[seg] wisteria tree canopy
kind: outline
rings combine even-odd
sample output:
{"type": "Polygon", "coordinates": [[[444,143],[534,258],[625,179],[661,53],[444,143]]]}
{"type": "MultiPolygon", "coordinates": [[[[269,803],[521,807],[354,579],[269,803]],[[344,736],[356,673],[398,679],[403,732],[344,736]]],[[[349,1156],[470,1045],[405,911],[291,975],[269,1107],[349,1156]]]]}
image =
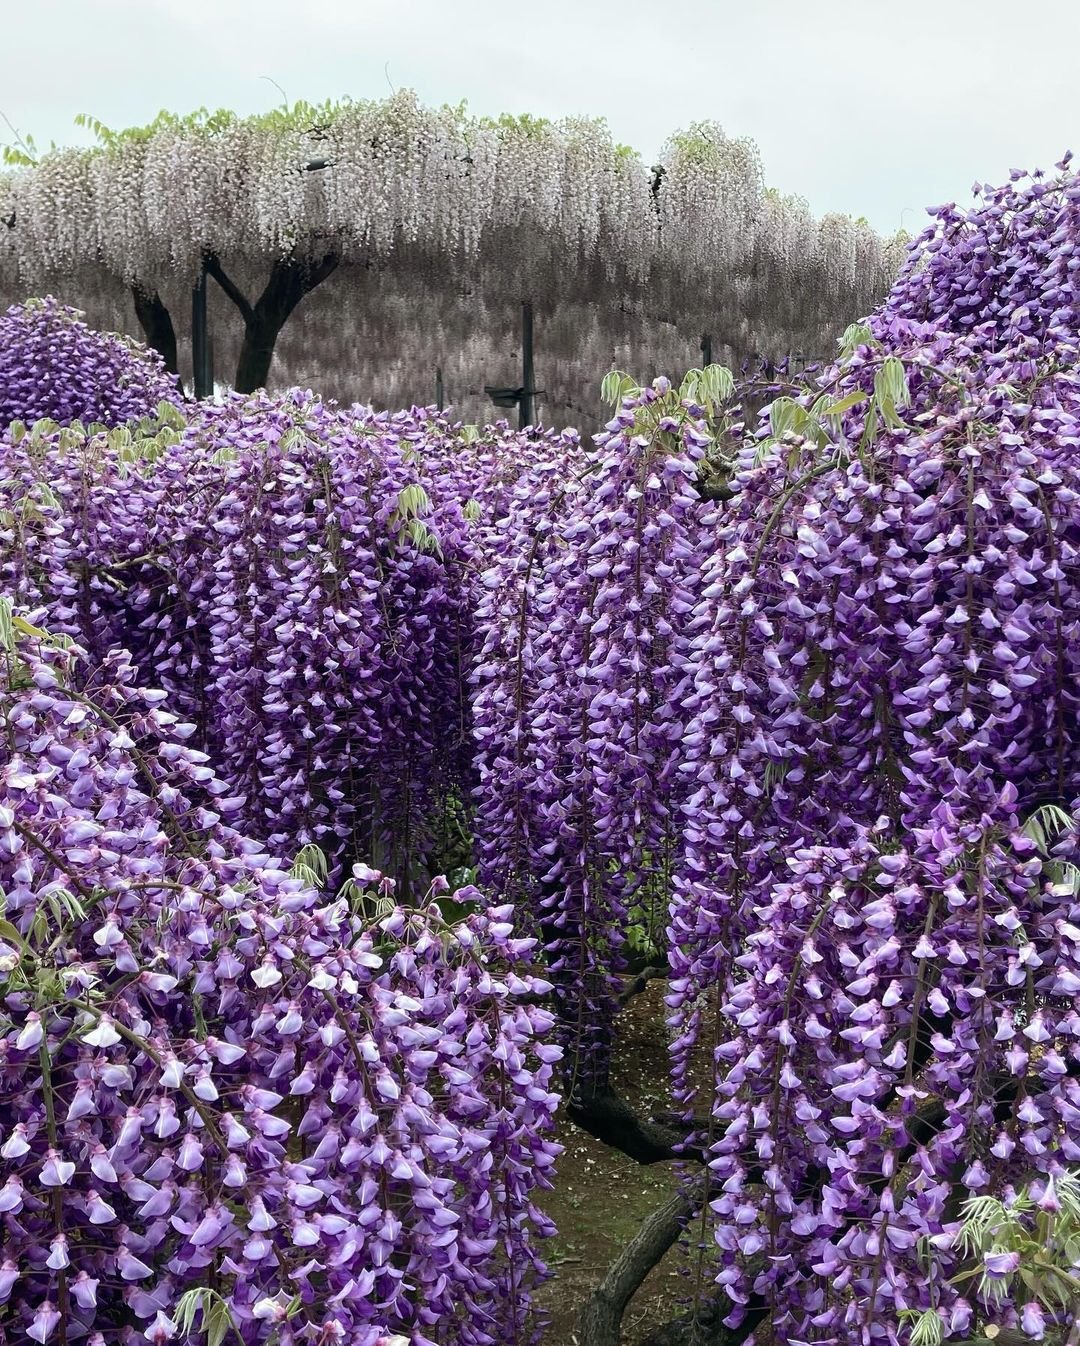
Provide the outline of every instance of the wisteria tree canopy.
{"type": "Polygon", "coordinates": [[[244,321],[235,385],[242,392],[265,384],[277,334],[304,295],[335,273],[332,324],[339,329],[352,306],[384,308],[388,298],[367,294],[374,273],[393,294],[422,282],[428,295],[420,315],[430,327],[432,306],[451,306],[464,289],[494,307],[529,296],[550,317],[563,301],[598,303],[607,348],[594,377],[608,367],[626,305],[652,328],[665,323],[715,333],[718,350],[776,352],[779,333],[815,355],[825,333],[878,300],[895,274],[901,251],[861,222],[835,214],[816,220],[803,200],[766,188],[756,147],[705,122],[671,136],[655,167],[613,140],[603,120],[470,117],[463,106],[427,109],[405,90],[385,100],[302,104],[245,120],[225,112],[160,117],[148,127],[116,134],[98,126],[99,145],[88,149],[56,149],[0,175],[0,291],[16,299],[50,290],[94,313],[129,288],[143,332],[175,370],[175,328],[204,262],[244,321]]]}

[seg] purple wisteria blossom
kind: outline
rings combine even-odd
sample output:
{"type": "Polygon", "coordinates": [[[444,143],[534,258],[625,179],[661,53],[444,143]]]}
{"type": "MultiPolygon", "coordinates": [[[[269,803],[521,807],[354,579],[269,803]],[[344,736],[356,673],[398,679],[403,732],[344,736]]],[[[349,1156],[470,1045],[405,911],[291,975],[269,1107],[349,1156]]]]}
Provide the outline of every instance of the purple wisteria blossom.
{"type": "Polygon", "coordinates": [[[113,426],[155,414],[160,403],[181,400],[177,380],[167,372],[159,354],[125,337],[88,328],[78,310],[63,306],[52,296],[15,305],[0,315],[0,430],[16,419],[29,423],[46,418],[65,424],[75,421],[113,426]]]}
{"type": "MultiPolygon", "coordinates": [[[[1080,457],[1079,314],[1072,259],[1080,184],[1069,173],[989,192],[973,211],[943,210],[855,349],[800,399],[808,411],[823,393],[844,401],[843,414],[825,435],[748,443],[735,466],[736,497],[713,517],[715,543],[693,620],[693,682],[682,770],[692,785],[670,925],[677,1079],[688,1114],[707,1107],[713,1221],[730,1324],[765,1308],[770,1329],[787,1339],[842,1343],[895,1340],[902,1310],[935,1308],[963,1336],[970,1311],[953,1283],[959,1204],[968,1196],[1000,1193],[1080,1160],[1080,920],[1073,832],[1033,837],[1026,821],[1050,804],[1075,817],[1080,793],[1080,457]]],[[[991,1300],[978,1308],[981,1321],[1007,1325],[1020,1306],[991,1300]]]]}
{"type": "Polygon", "coordinates": [[[569,473],[563,458],[524,476],[494,539],[476,617],[482,640],[473,683],[478,775],[476,833],[483,882],[532,909],[547,950],[566,1040],[569,1088],[579,1095],[606,1088],[617,981],[629,922],[660,937],[677,837],[677,752],[683,728],[679,707],[687,646],[682,634],[691,604],[690,588],[699,563],[701,502],[691,480],[707,443],[699,407],[678,405],[665,378],[625,399],[578,473],[569,473]]]}
{"type": "Polygon", "coordinates": [[[54,632],[75,637],[96,661],[121,648],[129,652],[145,685],[164,687],[238,800],[238,822],[276,851],[292,855],[309,842],[323,847],[338,878],[357,860],[375,863],[398,879],[402,896],[428,886],[433,832],[447,797],[469,798],[473,771],[468,689],[475,597],[488,536],[516,480],[542,458],[573,453],[577,436],[515,435],[503,424],[473,438],[423,408],[396,414],[336,408],[304,393],[235,399],[170,417],[165,425],[88,434],[41,425],[0,442],[7,477],[0,489],[0,583],[54,632]]]}
{"type": "Polygon", "coordinates": [[[433,905],[393,907],[393,884],[366,868],[357,877],[392,903],[374,928],[359,920],[348,901],[315,893],[231,825],[239,806],[158,694],[135,688],[133,667],[119,654],[93,669],[8,613],[0,671],[0,884],[5,900],[0,936],[0,1342],[156,1343],[188,1339],[177,1319],[185,1290],[211,1288],[243,1342],[458,1343],[479,1346],[521,1339],[531,1285],[542,1273],[533,1240],[550,1230],[530,1200],[553,1166],[550,1014],[535,1003],[546,988],[526,971],[533,940],[514,937],[509,907],[483,910],[452,927],[433,905]]]}

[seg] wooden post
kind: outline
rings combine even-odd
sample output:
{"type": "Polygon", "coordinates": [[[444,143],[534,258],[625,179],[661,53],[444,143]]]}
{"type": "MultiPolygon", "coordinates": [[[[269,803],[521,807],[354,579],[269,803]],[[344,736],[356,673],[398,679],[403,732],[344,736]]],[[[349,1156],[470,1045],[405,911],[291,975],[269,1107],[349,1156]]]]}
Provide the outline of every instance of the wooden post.
{"type": "Polygon", "coordinates": [[[712,363],[712,354],[711,335],[707,333],[701,337],[700,347],[702,354],[702,368],[706,367],[712,363]]]}
{"type": "Polygon", "coordinates": [[[436,403],[438,411],[442,412],[444,405],[444,392],[443,375],[441,366],[436,366],[436,373],[435,381],[436,393],[436,403]]]}
{"type": "Polygon", "coordinates": [[[534,424],[534,394],[536,390],[534,384],[533,345],[533,311],[531,301],[526,300],[522,302],[522,368],[523,372],[522,389],[519,413],[519,429],[534,424]]]}
{"type": "Polygon", "coordinates": [[[192,352],[194,397],[199,400],[204,400],[213,396],[213,373],[208,330],[207,305],[207,274],[205,264],[201,267],[199,277],[192,294],[192,352]]]}

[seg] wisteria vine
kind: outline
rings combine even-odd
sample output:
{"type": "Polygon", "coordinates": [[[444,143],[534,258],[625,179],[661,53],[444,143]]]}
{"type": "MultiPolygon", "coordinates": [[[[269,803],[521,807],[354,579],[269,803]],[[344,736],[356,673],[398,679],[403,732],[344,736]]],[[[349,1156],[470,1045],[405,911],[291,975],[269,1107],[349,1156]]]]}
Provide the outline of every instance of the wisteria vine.
{"type": "MultiPolygon", "coordinates": [[[[192,952],[183,954],[238,1016],[266,1080],[306,1078],[281,1026],[310,995],[296,956],[271,970],[236,921],[277,924],[301,948],[338,911],[263,857],[318,846],[335,882],[365,859],[395,873],[401,894],[423,904],[441,816],[472,830],[481,889],[501,906],[448,936],[429,908],[360,934],[351,1011],[374,1024],[400,977],[423,1064],[441,1024],[458,1064],[401,1125],[422,1150],[457,1105],[486,1116],[493,1097],[469,1075],[493,994],[515,1053],[550,1026],[533,995],[551,995],[572,1097],[605,1089],[625,973],[640,941],[667,964],[673,1076],[695,1224],[695,1298],[719,1302],[727,1331],[749,1342],[924,1343],[1018,1329],[1040,1340],[1072,1322],[1019,1276],[1012,1251],[963,1242],[964,1202],[991,1196],[1053,1214],[1067,1165],[1080,1161],[1080,738],[1080,398],[1079,181],[1065,160],[1052,180],[1033,175],[936,214],[883,307],[846,333],[837,362],[780,384],[759,428],[745,428],[730,379],[713,369],[636,389],[611,375],[616,414],[592,446],[571,432],[469,431],[427,408],[392,414],[326,404],[306,393],[232,400],[185,415],[168,406],[111,429],[12,426],[1,444],[0,579],[27,617],[88,647],[72,686],[56,691],[57,652],[19,655],[41,682],[9,694],[17,731],[4,781],[35,818],[61,869],[95,892],[97,869],[166,861],[202,921],[273,1004],[228,998],[192,952]],[[141,819],[140,735],[165,752],[152,832],[110,858],[93,832],[68,840],[62,819],[92,805],[44,789],[84,735],[97,735],[141,819]],[[522,965],[496,984],[475,973],[471,940],[514,965],[529,952],[507,929],[509,912],[546,955],[550,986],[539,992],[522,965]],[[104,697],[140,728],[118,746],[93,716],[68,722],[73,697],[104,697]],[[136,684],[164,687],[199,751],[175,743],[174,723],[141,709],[136,684]],[[194,855],[172,833],[172,814],[210,840],[194,855]],[[244,903],[206,911],[243,872],[244,903]]],[[[365,1293],[362,1328],[481,1343],[524,1328],[513,1267],[532,1264],[525,1170],[549,1171],[552,1046],[512,1079],[513,1135],[498,1131],[499,1163],[519,1186],[495,1236],[472,1223],[451,1267],[405,1239],[436,1305],[423,1319],[391,1256],[365,1293]]],[[[117,907],[118,934],[75,916],[79,885],[23,909],[15,877],[10,972],[70,924],[77,963],[106,955],[142,977],[166,902],[117,907]]],[[[9,1008],[18,1105],[38,1112],[39,1186],[69,1172],[26,1055],[60,1023],[78,1071],[89,984],[37,1008],[22,988],[9,1008]]],[[[192,1239],[211,1211],[173,1176],[184,1226],[161,1232],[161,1258],[127,1242],[123,1253],[168,1274],[166,1319],[199,1266],[192,1239]]],[[[34,1248],[49,1301],[9,1300],[29,1331],[52,1333],[63,1250],[52,1251],[51,1195],[8,1212],[34,1248]]],[[[191,1011],[124,982],[113,1019],[149,1042],[141,1024],[191,1011]]],[[[285,1172],[266,1133],[243,1162],[276,1194],[285,1172]]],[[[377,1048],[365,1065],[406,1094],[388,1038],[365,1026],[377,1048]]],[[[202,1074],[241,1111],[200,1046],[179,1079],[193,1090],[202,1074]]],[[[254,1342],[263,1323],[245,1289],[231,1309],[254,1342]]],[[[400,1171],[416,1210],[391,1207],[407,1232],[430,1210],[400,1171]]],[[[254,1295],[263,1262],[227,1244],[254,1295]]],[[[338,1071],[341,1041],[321,1042],[312,1059],[338,1071]]],[[[289,1229],[316,1223],[281,1189],[289,1229]]],[[[312,1126],[332,1133],[333,1084],[312,1126]]],[[[304,1009],[301,1032],[329,1030],[332,1019],[304,1009]]],[[[209,1243],[232,1236],[214,1214],[209,1243]]],[[[12,864],[25,849],[8,823],[12,864]]]]}
{"type": "Polygon", "coordinates": [[[447,926],[433,901],[409,911],[393,907],[392,883],[359,868],[352,899],[322,897],[228,825],[236,804],[156,694],[135,688],[131,665],[116,657],[84,679],[71,677],[79,652],[58,647],[8,606],[1,606],[0,884],[6,899],[0,930],[0,1225],[0,1339],[90,1343],[183,1341],[184,1301],[199,1305],[186,1322],[212,1338],[215,1313],[245,1342],[450,1343],[522,1342],[529,1286],[542,1272],[532,1241],[548,1229],[529,1201],[553,1167],[550,1015],[535,1003],[543,988],[522,966],[534,941],[514,938],[505,906],[447,926]],[[390,900],[389,913],[369,928],[358,905],[365,888],[390,900]]]}
{"type": "Polygon", "coordinates": [[[29,424],[45,418],[64,424],[75,421],[113,426],[154,414],[161,403],[179,401],[178,382],[167,373],[159,355],[120,335],[90,329],[77,310],[59,304],[52,296],[19,304],[0,314],[0,428],[17,419],[29,424]]]}

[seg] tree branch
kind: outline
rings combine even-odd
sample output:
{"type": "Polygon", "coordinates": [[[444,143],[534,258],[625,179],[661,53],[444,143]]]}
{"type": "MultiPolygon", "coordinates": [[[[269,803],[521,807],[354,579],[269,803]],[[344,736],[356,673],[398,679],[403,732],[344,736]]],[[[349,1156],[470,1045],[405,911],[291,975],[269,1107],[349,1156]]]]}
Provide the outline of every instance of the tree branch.
{"type": "Polygon", "coordinates": [[[667,964],[660,966],[648,966],[626,982],[618,997],[618,1005],[622,1008],[633,998],[645,990],[650,981],[667,976],[669,970],[667,964]]]}
{"type": "Polygon", "coordinates": [[[701,1194],[679,1190],[649,1216],[612,1265],[602,1281],[583,1306],[578,1322],[578,1339],[582,1346],[619,1346],[622,1317],[629,1302],[648,1274],[675,1242],[693,1214],[701,1194]]]}
{"type": "Polygon", "coordinates": [[[609,1088],[604,1087],[584,1093],[575,1093],[566,1100],[566,1114],[574,1124],[598,1140],[644,1166],[677,1159],[704,1162],[704,1153],[699,1149],[686,1143],[689,1127],[683,1128],[673,1121],[641,1118],[628,1103],[609,1088]]]}
{"type": "Polygon", "coordinates": [[[213,277],[221,289],[239,310],[246,324],[250,323],[255,315],[253,307],[237,286],[224,271],[217,256],[213,254],[208,254],[205,260],[205,267],[207,274],[213,277]]]}

